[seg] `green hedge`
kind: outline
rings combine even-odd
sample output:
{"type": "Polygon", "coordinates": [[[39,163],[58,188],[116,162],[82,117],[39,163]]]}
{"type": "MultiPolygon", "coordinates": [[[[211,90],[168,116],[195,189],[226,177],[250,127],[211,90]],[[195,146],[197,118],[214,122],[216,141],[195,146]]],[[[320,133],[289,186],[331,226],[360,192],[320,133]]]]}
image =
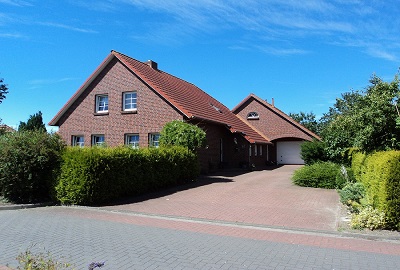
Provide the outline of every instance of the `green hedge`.
{"type": "Polygon", "coordinates": [[[0,195],[5,197],[7,200],[18,203],[34,203],[54,200],[54,185],[55,187],[58,172],[61,162],[61,156],[64,149],[65,145],[61,138],[56,134],[51,134],[40,131],[26,131],[22,132],[11,132],[0,136],[0,195]]]}
{"type": "Polygon", "coordinates": [[[137,150],[125,147],[113,148],[101,148],[97,147],[87,148],[80,148],[75,147],[68,148],[63,157],[63,163],[59,180],[58,185],[56,186],[57,198],[61,203],[66,204],[92,205],[101,203],[124,196],[128,196],[141,194],[145,192],[158,190],[169,186],[173,186],[185,181],[194,179],[199,173],[199,168],[197,156],[183,147],[153,148],[137,150]]]}
{"type": "Polygon", "coordinates": [[[366,198],[369,204],[375,208],[384,212],[387,219],[386,221],[389,228],[400,229],[400,151],[387,151],[385,152],[379,152],[366,156],[362,156],[362,154],[356,154],[353,159],[353,169],[357,171],[358,180],[363,183],[366,188],[366,198]]]}
{"type": "Polygon", "coordinates": [[[336,188],[336,177],[340,170],[340,166],[332,162],[316,162],[311,165],[307,165],[295,171],[292,179],[294,184],[301,186],[332,189],[336,188]]]}

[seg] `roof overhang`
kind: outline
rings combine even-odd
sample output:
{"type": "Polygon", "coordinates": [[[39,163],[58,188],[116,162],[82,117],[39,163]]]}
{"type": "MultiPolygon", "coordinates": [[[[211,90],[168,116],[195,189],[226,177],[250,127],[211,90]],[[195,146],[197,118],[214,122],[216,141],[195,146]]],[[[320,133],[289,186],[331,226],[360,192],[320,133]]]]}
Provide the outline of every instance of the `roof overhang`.
{"type": "Polygon", "coordinates": [[[49,123],[49,126],[58,126],[59,124],[59,120],[79,97],[85,90],[96,78],[104,69],[111,61],[114,57],[114,56],[111,52],[107,57],[97,68],[89,77],[80,87],[75,93],[67,102],[62,108],[49,123]]]}

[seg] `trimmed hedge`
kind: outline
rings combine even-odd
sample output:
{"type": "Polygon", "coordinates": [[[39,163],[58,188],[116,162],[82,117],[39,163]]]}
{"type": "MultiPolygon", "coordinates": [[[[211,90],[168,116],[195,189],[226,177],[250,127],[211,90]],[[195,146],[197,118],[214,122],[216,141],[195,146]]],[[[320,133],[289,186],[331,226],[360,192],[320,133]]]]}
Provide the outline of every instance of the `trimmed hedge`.
{"type": "Polygon", "coordinates": [[[385,152],[377,152],[366,157],[361,154],[356,154],[353,159],[353,163],[352,167],[357,171],[358,180],[363,183],[366,188],[366,196],[367,202],[375,208],[384,212],[386,216],[387,227],[399,230],[400,228],[400,151],[387,151],[385,152]]]}
{"type": "Polygon", "coordinates": [[[125,196],[137,195],[167,187],[176,185],[185,181],[195,179],[199,174],[199,168],[197,156],[186,148],[180,147],[134,149],[125,147],[111,148],[102,148],[98,147],[86,148],[80,148],[75,147],[68,148],[63,157],[64,162],[62,166],[58,184],[56,187],[57,198],[61,203],[66,204],[92,205],[101,203],[125,196]]]}
{"type": "Polygon", "coordinates": [[[301,186],[332,189],[336,188],[336,177],[340,169],[340,165],[336,164],[332,162],[316,162],[311,165],[307,165],[295,171],[292,179],[294,184],[301,186]]]}

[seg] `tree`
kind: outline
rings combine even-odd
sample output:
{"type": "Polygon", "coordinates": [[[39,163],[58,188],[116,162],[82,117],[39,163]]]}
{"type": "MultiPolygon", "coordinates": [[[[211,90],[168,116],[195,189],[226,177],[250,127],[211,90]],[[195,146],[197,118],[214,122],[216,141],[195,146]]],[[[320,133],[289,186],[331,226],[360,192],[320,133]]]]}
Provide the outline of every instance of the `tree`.
{"type": "Polygon", "coordinates": [[[311,112],[312,113],[299,112],[301,113],[289,113],[289,116],[302,125],[311,131],[317,134],[319,134],[320,130],[319,129],[319,123],[316,119],[316,115],[315,114],[311,112]]]}
{"type": "Polygon", "coordinates": [[[373,75],[370,80],[370,85],[363,91],[359,91],[343,94],[341,99],[338,98],[333,108],[330,108],[329,113],[325,115],[325,125],[322,136],[327,145],[327,151],[330,157],[335,160],[341,160],[347,149],[354,147],[368,153],[377,150],[400,149],[400,137],[399,116],[395,106],[400,95],[399,82],[397,74],[391,83],[382,81],[379,77],[373,75]]]}
{"type": "Polygon", "coordinates": [[[39,112],[33,115],[31,115],[27,122],[20,122],[18,129],[20,131],[29,131],[27,130],[35,131],[33,130],[41,131],[45,132],[46,130],[45,124],[43,122],[42,114],[40,110],[39,112]]]}
{"type": "Polygon", "coordinates": [[[8,89],[7,85],[3,83],[4,79],[2,78],[0,78],[0,104],[2,103],[3,99],[4,99],[7,97],[4,95],[8,94],[8,89]]]}
{"type": "Polygon", "coordinates": [[[175,120],[166,124],[163,128],[160,134],[160,145],[163,146],[177,145],[187,147],[189,150],[194,151],[199,148],[205,145],[206,139],[206,133],[199,127],[179,120],[175,120]]]}

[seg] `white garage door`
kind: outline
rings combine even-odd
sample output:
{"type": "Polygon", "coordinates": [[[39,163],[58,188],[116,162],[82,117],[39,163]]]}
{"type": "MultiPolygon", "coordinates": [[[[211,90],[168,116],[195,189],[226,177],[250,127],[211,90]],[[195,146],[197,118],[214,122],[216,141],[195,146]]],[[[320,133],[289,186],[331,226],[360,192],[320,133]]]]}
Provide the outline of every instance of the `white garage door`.
{"type": "Polygon", "coordinates": [[[277,142],[277,163],[280,164],[304,164],[304,162],[301,157],[300,154],[301,147],[302,141],[287,141],[283,142],[277,142]]]}

